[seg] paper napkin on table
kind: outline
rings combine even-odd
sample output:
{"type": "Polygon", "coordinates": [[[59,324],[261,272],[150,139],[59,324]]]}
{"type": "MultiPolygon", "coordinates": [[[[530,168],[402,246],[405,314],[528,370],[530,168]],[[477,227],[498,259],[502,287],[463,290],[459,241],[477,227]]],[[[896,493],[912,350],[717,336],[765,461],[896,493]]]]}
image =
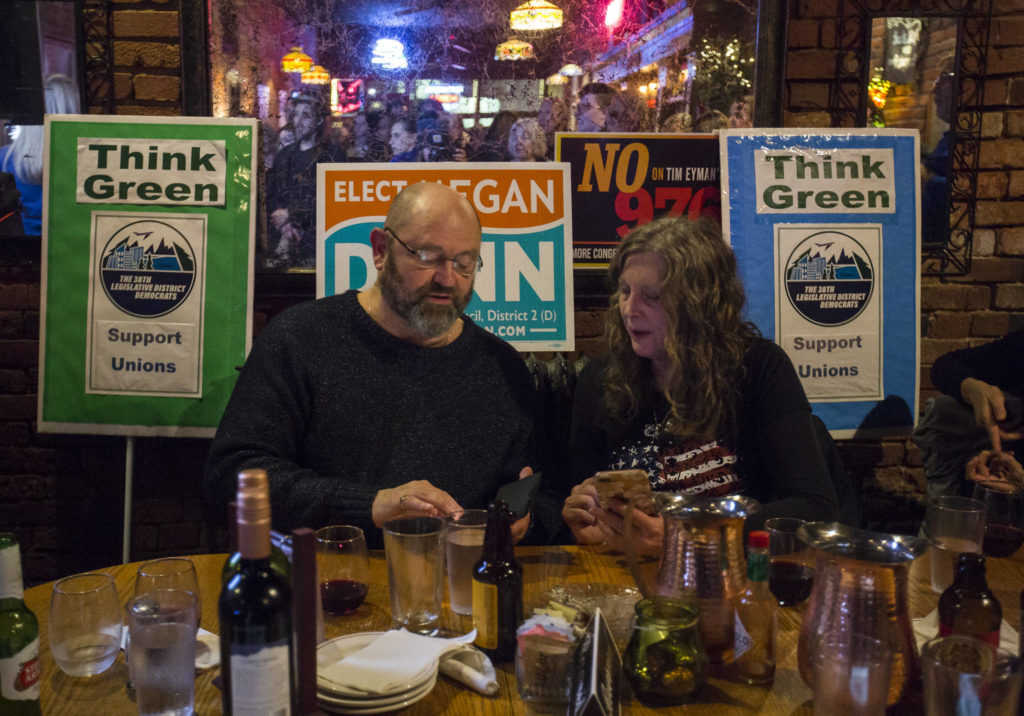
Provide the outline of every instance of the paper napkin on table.
{"type": "MultiPolygon", "coordinates": [[[[195,669],[204,670],[220,665],[220,657],[219,636],[200,627],[197,633],[197,638],[195,658],[195,669]]],[[[121,649],[124,651],[129,638],[129,631],[126,627],[122,629],[121,649]]]]}
{"type": "MultiPolygon", "coordinates": [[[[925,642],[938,636],[939,621],[937,608],[925,616],[913,620],[913,631],[919,651],[925,642]]],[[[1001,624],[999,648],[1016,654],[1018,646],[1018,632],[1004,619],[1001,624]]]]}
{"type": "Polygon", "coordinates": [[[443,656],[440,661],[439,670],[444,674],[464,684],[485,695],[493,695],[497,693],[499,688],[494,667],[489,658],[482,652],[469,644],[465,644],[443,656]]]}
{"type": "Polygon", "coordinates": [[[319,676],[337,685],[370,693],[385,693],[410,683],[416,676],[432,666],[436,668],[442,656],[472,642],[477,634],[474,630],[465,635],[451,639],[443,639],[414,634],[404,630],[390,630],[379,636],[366,646],[338,661],[319,670],[319,676]]]}

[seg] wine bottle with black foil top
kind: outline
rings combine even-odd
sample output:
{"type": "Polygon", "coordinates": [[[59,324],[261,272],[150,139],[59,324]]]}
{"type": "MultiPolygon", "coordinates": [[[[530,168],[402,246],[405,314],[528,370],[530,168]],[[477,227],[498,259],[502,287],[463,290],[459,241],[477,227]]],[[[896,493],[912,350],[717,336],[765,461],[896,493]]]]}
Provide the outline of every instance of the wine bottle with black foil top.
{"type": "Polygon", "coordinates": [[[747,587],[737,600],[734,636],[734,667],[737,678],[745,683],[763,685],[771,684],[774,679],[776,662],[775,647],[776,643],[778,602],[769,589],[769,534],[764,531],[752,531],[748,537],[747,570],[747,587]]]}
{"type": "Polygon", "coordinates": [[[495,662],[511,662],[514,658],[517,642],[516,631],[522,621],[523,607],[523,589],[522,566],[515,557],[511,532],[511,516],[504,501],[498,500],[489,505],[483,553],[473,570],[472,596],[473,624],[477,631],[475,645],[482,650],[495,662]]]}
{"type": "Polygon", "coordinates": [[[262,470],[245,470],[238,475],[237,512],[238,547],[241,556],[237,569],[223,586],[219,600],[221,663],[223,678],[222,700],[224,713],[236,716],[289,716],[296,712],[294,696],[293,646],[290,585],[273,567],[271,561],[269,489],[266,473],[262,470]]]}
{"type": "Polygon", "coordinates": [[[985,557],[976,553],[961,553],[958,557],[956,574],[953,582],[940,596],[938,608],[940,637],[955,634],[970,636],[984,641],[995,649],[999,646],[1002,612],[1000,603],[988,587],[985,576],[985,557]]]}
{"type": "Polygon", "coordinates": [[[12,533],[0,533],[0,714],[15,716],[41,714],[40,701],[40,671],[38,622],[32,611],[28,609],[24,601],[20,553],[17,537],[12,533]]]}

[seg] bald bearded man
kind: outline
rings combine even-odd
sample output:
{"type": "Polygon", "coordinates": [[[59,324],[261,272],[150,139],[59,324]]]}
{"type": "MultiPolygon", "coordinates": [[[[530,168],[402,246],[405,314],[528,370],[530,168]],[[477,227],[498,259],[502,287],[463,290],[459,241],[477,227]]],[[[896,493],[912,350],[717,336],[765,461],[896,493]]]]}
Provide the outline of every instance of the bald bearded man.
{"type": "MultiPolygon", "coordinates": [[[[510,345],[474,324],[464,313],[480,265],[481,225],[474,209],[464,197],[444,185],[424,182],[407,187],[392,201],[384,226],[370,232],[377,281],[371,288],[300,304],[282,312],[262,330],[240,375],[211,447],[204,484],[206,502],[216,516],[233,496],[239,469],[263,467],[269,476],[274,527],[280,531],[342,523],[362,526],[371,545],[381,544],[380,526],[389,519],[420,515],[443,515],[461,508],[485,507],[502,484],[529,474],[533,451],[533,386],[523,360],[510,345]]],[[[529,525],[529,515],[513,525],[514,534],[521,537],[529,525]]]]}

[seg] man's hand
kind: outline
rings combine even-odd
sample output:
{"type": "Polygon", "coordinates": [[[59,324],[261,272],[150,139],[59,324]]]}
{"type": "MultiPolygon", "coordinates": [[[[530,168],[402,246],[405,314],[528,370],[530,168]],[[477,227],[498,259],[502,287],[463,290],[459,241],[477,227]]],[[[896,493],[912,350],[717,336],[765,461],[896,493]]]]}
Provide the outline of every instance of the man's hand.
{"type": "Polygon", "coordinates": [[[1013,456],[1012,452],[997,453],[993,451],[984,450],[966,463],[966,478],[973,481],[996,480],[1004,480],[1024,486],[1024,468],[1013,456]]]}
{"type": "Polygon", "coordinates": [[[997,453],[1001,452],[1002,440],[1018,440],[1023,436],[1020,431],[1006,432],[999,426],[999,422],[1007,420],[1007,414],[1005,406],[1005,397],[1002,391],[997,387],[973,378],[967,378],[962,381],[960,389],[963,400],[972,406],[977,425],[988,433],[993,451],[997,453]]]}
{"type": "Polygon", "coordinates": [[[446,492],[435,487],[426,480],[417,480],[393,488],[380,490],[375,497],[371,509],[372,520],[376,526],[380,527],[389,520],[406,517],[427,516],[443,517],[452,512],[462,509],[458,503],[446,492]]]}

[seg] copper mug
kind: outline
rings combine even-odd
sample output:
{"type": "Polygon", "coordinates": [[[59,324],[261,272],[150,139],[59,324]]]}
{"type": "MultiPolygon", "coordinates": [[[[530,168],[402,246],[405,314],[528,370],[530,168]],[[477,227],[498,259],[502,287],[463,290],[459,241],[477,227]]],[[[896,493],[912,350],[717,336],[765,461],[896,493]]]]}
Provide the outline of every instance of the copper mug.
{"type": "Polygon", "coordinates": [[[655,492],[651,498],[656,512],[661,515],[664,525],[662,551],[656,574],[652,580],[646,575],[632,541],[632,500],[626,513],[624,533],[627,559],[634,579],[644,597],[660,596],[693,599],[699,608],[699,633],[702,644],[712,662],[730,661],[734,647],[735,601],[746,585],[746,571],[743,540],[743,520],[761,506],[757,500],[743,496],[730,496],[707,499],[680,493],[655,492]]]}
{"type": "Polygon", "coordinates": [[[913,561],[924,553],[930,541],[925,538],[871,532],[832,522],[809,522],[799,528],[798,536],[813,548],[815,559],[814,585],[800,631],[798,646],[798,662],[802,679],[813,688],[812,644],[822,635],[834,631],[863,634],[889,645],[893,653],[887,701],[890,706],[902,700],[919,675],[918,658],[909,609],[908,590],[909,569],[913,561]]]}

